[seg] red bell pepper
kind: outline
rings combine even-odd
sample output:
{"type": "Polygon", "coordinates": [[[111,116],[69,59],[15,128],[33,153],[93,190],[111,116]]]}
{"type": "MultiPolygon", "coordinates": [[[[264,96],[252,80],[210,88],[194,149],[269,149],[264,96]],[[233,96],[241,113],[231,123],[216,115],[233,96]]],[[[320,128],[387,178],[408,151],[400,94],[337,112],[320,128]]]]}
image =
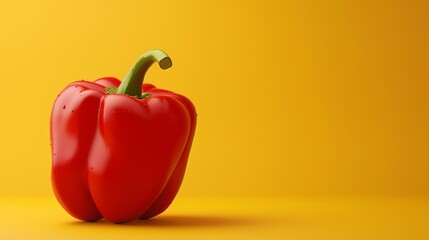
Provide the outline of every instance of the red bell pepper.
{"type": "Polygon", "coordinates": [[[162,70],[171,67],[172,63],[169,57],[161,50],[154,50],[144,54],[138,59],[122,82],[117,79],[108,77],[99,79],[94,82],[78,81],[70,84],[61,92],[55,101],[51,116],[52,183],[55,196],[66,211],[75,218],[86,221],[96,221],[104,217],[111,222],[119,223],[154,217],[167,209],[175,197],[182,183],[191,147],[196,125],[196,112],[192,103],[184,96],[143,83],[145,73],[153,63],[158,62],[162,70]]]}

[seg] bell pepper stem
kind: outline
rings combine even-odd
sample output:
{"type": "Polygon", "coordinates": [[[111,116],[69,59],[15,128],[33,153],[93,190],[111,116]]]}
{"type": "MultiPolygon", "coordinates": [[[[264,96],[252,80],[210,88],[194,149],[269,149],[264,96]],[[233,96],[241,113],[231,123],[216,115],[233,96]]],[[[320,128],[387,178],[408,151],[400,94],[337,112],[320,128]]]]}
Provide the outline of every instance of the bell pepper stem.
{"type": "Polygon", "coordinates": [[[147,96],[147,94],[142,94],[142,86],[145,74],[150,67],[153,63],[158,62],[161,69],[167,69],[172,66],[172,62],[168,55],[164,51],[160,50],[154,50],[147,52],[140,56],[131,68],[121,83],[117,90],[116,94],[125,94],[139,98],[142,98],[143,96],[147,96]]]}

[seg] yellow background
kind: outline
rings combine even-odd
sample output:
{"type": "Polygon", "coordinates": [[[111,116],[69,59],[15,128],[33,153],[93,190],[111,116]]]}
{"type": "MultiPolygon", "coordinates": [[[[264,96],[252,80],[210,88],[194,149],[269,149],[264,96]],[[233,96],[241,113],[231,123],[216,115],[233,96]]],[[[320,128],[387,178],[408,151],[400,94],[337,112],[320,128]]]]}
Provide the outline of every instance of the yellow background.
{"type": "MultiPolygon", "coordinates": [[[[52,196],[50,173],[49,121],[51,108],[57,94],[70,82],[82,79],[91,81],[104,76],[124,77],[132,63],[145,51],[157,48],[165,50],[173,60],[173,67],[165,72],[155,66],[146,74],[145,82],[186,95],[194,102],[198,112],[198,125],[185,179],[178,198],[214,198],[273,199],[342,197],[427,198],[429,194],[429,35],[429,5],[427,1],[225,1],[44,1],[0,1],[0,164],[0,196],[52,196]]],[[[66,220],[67,216],[53,201],[48,201],[66,220]]]]}

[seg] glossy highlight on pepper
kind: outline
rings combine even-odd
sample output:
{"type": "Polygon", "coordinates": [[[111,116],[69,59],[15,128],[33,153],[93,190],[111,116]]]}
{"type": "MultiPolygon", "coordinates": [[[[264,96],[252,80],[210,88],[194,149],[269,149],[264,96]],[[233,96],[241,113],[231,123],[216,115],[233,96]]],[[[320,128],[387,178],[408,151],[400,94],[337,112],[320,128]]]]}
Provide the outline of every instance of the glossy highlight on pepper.
{"type": "Polygon", "coordinates": [[[157,88],[153,85],[143,83],[145,74],[152,64],[157,62],[162,69],[168,69],[173,63],[166,53],[160,50],[152,50],[142,55],[131,68],[122,82],[115,78],[105,77],[92,82],[82,81],[73,82],[62,91],[55,101],[51,115],[50,129],[52,158],[52,185],[56,198],[65,210],[75,218],[86,221],[96,221],[104,217],[109,221],[116,223],[122,223],[140,219],[149,219],[165,211],[173,201],[182,183],[196,127],[196,111],[191,101],[184,96],[167,90],[157,88]]]}

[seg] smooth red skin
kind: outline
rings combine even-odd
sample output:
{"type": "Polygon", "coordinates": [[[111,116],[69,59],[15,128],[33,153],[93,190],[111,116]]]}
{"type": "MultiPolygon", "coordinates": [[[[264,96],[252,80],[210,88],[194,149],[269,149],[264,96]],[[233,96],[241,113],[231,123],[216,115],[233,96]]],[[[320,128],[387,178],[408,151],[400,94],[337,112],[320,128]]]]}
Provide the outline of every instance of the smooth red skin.
{"type": "Polygon", "coordinates": [[[108,86],[118,86],[121,82],[114,78],[102,78],[94,83],[82,81],[70,84],[58,97],[53,107],[51,119],[51,136],[53,160],[52,171],[52,182],[55,195],[66,211],[76,218],[87,221],[95,221],[104,217],[109,221],[118,223],[131,221],[137,218],[146,219],[160,214],[171,204],[179,189],[183,178],[196,124],[196,112],[191,102],[183,96],[164,90],[158,89],[149,84],[144,84],[143,90],[151,92],[152,96],[146,99],[138,99],[125,95],[114,94],[106,95],[103,90],[108,86]]]}

